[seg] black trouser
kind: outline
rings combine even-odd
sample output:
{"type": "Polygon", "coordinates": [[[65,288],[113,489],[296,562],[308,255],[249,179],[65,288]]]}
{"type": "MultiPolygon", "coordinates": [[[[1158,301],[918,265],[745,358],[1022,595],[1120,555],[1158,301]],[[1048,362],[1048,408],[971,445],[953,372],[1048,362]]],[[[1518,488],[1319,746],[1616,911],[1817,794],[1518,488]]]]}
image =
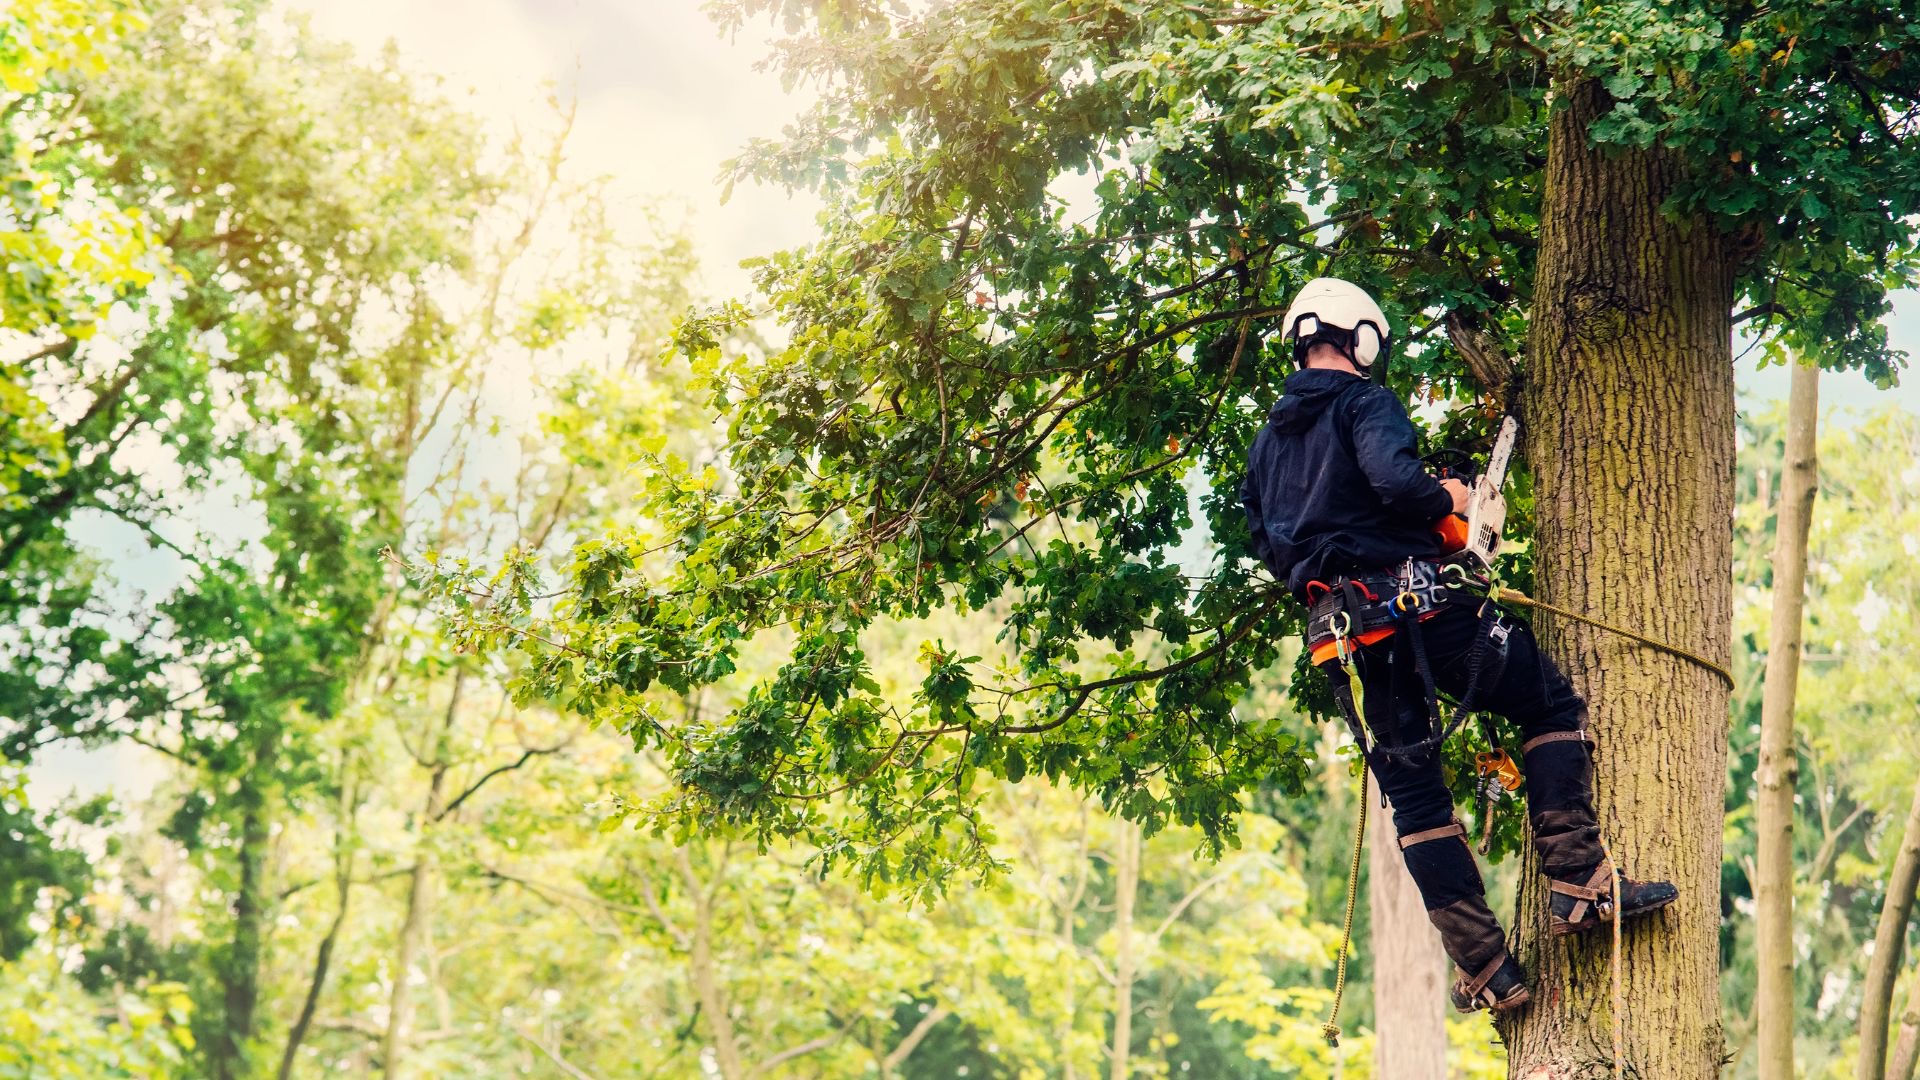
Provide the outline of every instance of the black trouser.
{"type": "MultiPolygon", "coordinates": [[[[1568,681],[1540,651],[1529,626],[1500,609],[1510,630],[1505,665],[1498,678],[1484,681],[1474,701],[1477,709],[1498,714],[1518,726],[1522,743],[1548,733],[1584,729],[1586,706],[1568,681]]],[[[1358,649],[1354,664],[1364,689],[1364,717],[1376,740],[1387,745],[1414,743],[1432,734],[1423,685],[1415,665],[1408,628],[1400,627],[1389,639],[1358,649]]],[[[1374,776],[1393,806],[1395,829],[1403,838],[1445,826],[1454,820],[1453,800],[1443,775],[1440,750],[1410,760],[1376,753],[1374,776]]],[[[1584,741],[1551,741],[1523,754],[1529,812],[1578,811],[1584,820],[1591,812],[1591,759],[1584,741]]],[[[1480,626],[1480,600],[1463,597],[1445,605],[1418,627],[1437,690],[1458,700],[1466,695],[1471,655],[1480,626]]],[[[1484,887],[1470,850],[1463,842],[1429,842],[1403,847],[1403,855],[1430,911],[1483,893],[1484,887]]]]}

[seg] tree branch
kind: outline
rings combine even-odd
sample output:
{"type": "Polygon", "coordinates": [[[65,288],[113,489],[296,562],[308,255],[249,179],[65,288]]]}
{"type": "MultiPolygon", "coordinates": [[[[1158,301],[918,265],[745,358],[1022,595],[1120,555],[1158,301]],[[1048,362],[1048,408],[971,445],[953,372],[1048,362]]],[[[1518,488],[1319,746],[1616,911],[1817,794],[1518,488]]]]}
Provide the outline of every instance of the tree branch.
{"type": "Polygon", "coordinates": [[[845,1030],[842,1029],[831,1034],[819,1037],[777,1053],[756,1066],[753,1071],[754,1076],[763,1073],[786,1061],[812,1053],[830,1046],[845,1036],[845,1030]]]}
{"type": "Polygon", "coordinates": [[[517,760],[493,768],[476,780],[437,814],[433,820],[443,820],[488,782],[501,774],[521,768],[532,758],[538,755],[557,753],[571,743],[571,738],[551,747],[527,748],[517,760]]]}

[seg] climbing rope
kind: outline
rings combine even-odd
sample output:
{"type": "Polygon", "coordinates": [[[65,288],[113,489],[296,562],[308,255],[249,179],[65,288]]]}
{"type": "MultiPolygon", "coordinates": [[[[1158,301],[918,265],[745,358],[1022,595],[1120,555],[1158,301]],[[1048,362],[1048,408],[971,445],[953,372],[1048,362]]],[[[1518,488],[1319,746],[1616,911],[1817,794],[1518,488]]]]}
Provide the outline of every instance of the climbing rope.
{"type": "Polygon", "coordinates": [[[1611,623],[1576,612],[1563,607],[1535,599],[1515,589],[1501,586],[1494,589],[1495,600],[1539,609],[1604,630],[1692,662],[1716,673],[1733,689],[1736,685],[1733,675],[1723,666],[1699,654],[1611,623]]]}
{"type": "Polygon", "coordinates": [[[1620,955],[1623,919],[1620,904],[1621,874],[1603,838],[1598,842],[1610,871],[1612,910],[1610,964],[1611,971],[1613,1080],[1623,1080],[1624,1011],[1625,1007],[1620,955]]]}
{"type": "Polygon", "coordinates": [[[1357,899],[1357,884],[1364,847],[1368,806],[1368,770],[1362,767],[1356,830],[1347,886],[1346,905],[1342,942],[1338,953],[1336,983],[1331,1011],[1322,1031],[1330,1048],[1338,1048],[1341,1031],[1338,1021],[1347,975],[1347,963],[1357,899]]]}

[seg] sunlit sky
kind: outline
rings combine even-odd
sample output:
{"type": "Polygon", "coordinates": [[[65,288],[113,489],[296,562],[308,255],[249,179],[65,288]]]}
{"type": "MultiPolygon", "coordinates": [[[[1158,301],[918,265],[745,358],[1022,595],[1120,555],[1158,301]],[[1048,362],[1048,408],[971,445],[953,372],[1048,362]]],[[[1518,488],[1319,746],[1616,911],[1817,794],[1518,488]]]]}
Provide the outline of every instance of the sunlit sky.
{"type": "Polygon", "coordinates": [[[803,242],[812,234],[818,203],[811,196],[744,184],[722,205],[718,180],[724,163],[754,137],[776,137],[810,99],[804,90],[785,94],[776,75],[754,70],[769,50],[770,26],[755,24],[728,42],[695,0],[287,0],[286,7],[307,12],[316,31],[373,53],[392,40],[408,68],[444,79],[447,97],[502,131],[540,116],[549,92],[579,101],[570,159],[583,170],[612,177],[616,192],[634,200],[658,199],[683,213],[701,257],[703,292],[712,297],[741,294],[751,285],[739,261],[803,242]]]}
{"type": "MultiPolygon", "coordinates": [[[[805,242],[814,232],[818,200],[775,188],[741,185],[723,204],[718,179],[724,163],[754,137],[774,137],[810,100],[805,89],[789,94],[775,75],[754,69],[767,53],[772,30],[766,23],[749,26],[734,41],[725,40],[696,0],[282,0],[287,8],[305,12],[321,35],[350,42],[370,56],[393,42],[407,68],[442,80],[445,95],[499,133],[540,127],[549,93],[579,102],[570,158],[582,171],[610,176],[617,201],[660,202],[682,219],[702,263],[698,292],[708,299],[744,295],[751,283],[740,261],[805,242]]],[[[92,755],[53,754],[35,771],[36,801],[77,786],[90,791],[133,775],[92,755]]],[[[1892,392],[1877,391],[1855,374],[1823,379],[1822,394],[1832,420],[1891,399],[1920,412],[1920,373],[1892,392]]],[[[1785,395],[1785,370],[1756,371],[1751,357],[1738,365],[1743,408],[1758,408],[1785,395]]],[[[1894,344],[1920,355],[1920,295],[1900,296],[1893,324],[1894,344]]]]}

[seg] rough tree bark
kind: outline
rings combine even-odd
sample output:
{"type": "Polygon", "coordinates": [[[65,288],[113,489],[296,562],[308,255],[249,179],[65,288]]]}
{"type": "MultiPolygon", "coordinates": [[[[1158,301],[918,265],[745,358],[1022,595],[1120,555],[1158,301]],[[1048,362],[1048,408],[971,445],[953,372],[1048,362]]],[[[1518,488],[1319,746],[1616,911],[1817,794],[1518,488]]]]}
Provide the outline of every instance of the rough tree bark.
{"type": "Polygon", "coordinates": [[[1856,1072],[1857,1080],[1884,1080],[1889,1020],[1894,985],[1902,962],[1906,935],[1920,879],[1920,785],[1916,785],[1912,803],[1901,833],[1900,846],[1887,885],[1887,891],[1879,917],[1874,946],[1865,979],[1860,1014],[1860,1049],[1856,1072]]]}
{"type": "Polygon", "coordinates": [[[1448,963],[1415,884],[1402,863],[1389,810],[1376,806],[1369,806],[1369,904],[1373,968],[1375,1048],[1374,1076],[1396,1080],[1447,1080],[1447,1035],[1445,1024],[1448,963]]]}
{"type": "Polygon", "coordinates": [[[1760,1080],[1793,1080],[1795,1013],[1792,929],[1794,874],[1792,835],[1797,768],[1794,738],[1794,712],[1802,646],[1802,618],[1811,510],[1817,487],[1816,435],[1819,366],[1800,362],[1792,371],[1773,555],[1773,597],[1763,699],[1756,797],[1756,866],[1757,1060],[1760,1080]]]}
{"type": "MultiPolygon", "coordinates": [[[[1536,489],[1536,588],[1543,599],[1685,645],[1725,665],[1730,652],[1734,423],[1731,328],[1734,270],[1728,242],[1705,224],[1661,215],[1660,208],[1683,174],[1667,154],[1595,149],[1585,132],[1610,105],[1600,87],[1583,81],[1557,88],[1564,105],[1552,118],[1524,403],[1536,489]]],[[[1681,894],[1675,906],[1626,930],[1620,965],[1628,1008],[1622,1030],[1625,1076],[1699,1080],[1716,1076],[1723,1056],[1718,965],[1719,880],[1728,693],[1720,677],[1705,668],[1569,620],[1536,621],[1547,650],[1587,699],[1597,742],[1597,810],[1612,852],[1636,876],[1673,880],[1681,894]]],[[[1512,1077],[1530,1080],[1610,1076],[1613,1031],[1607,934],[1554,941],[1545,932],[1547,894],[1530,855],[1519,892],[1518,952],[1535,977],[1534,1005],[1504,1022],[1512,1077]]]]}

